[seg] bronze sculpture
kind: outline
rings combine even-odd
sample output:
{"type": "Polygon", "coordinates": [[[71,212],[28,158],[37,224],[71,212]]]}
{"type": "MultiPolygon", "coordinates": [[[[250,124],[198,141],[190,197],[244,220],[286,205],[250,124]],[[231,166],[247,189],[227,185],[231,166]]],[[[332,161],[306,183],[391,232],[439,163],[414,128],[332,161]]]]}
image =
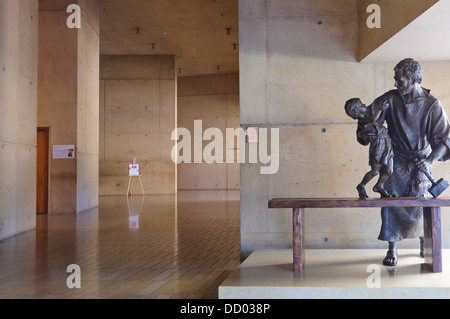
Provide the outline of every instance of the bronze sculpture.
{"type": "Polygon", "coordinates": [[[392,197],[385,189],[384,184],[392,173],[393,165],[393,153],[390,138],[386,127],[382,123],[376,122],[384,111],[390,106],[386,100],[379,109],[374,110],[373,105],[367,106],[363,104],[359,98],[354,98],[347,101],[345,105],[345,110],[347,114],[354,119],[358,119],[358,126],[357,137],[359,142],[364,145],[370,145],[369,154],[369,163],[371,170],[366,174],[361,182],[357,187],[360,198],[368,198],[365,188],[366,184],[377,175],[380,174],[379,179],[372,190],[380,193],[382,197],[392,197]]]}
{"type": "MultiPolygon", "coordinates": [[[[374,100],[372,106],[374,110],[381,109],[386,102],[390,105],[380,115],[377,120],[378,126],[386,122],[394,154],[392,175],[388,178],[385,184],[385,189],[388,194],[395,197],[426,197],[431,184],[425,172],[431,175],[431,165],[437,161],[444,161],[450,159],[450,124],[440,101],[430,94],[430,90],[421,87],[422,77],[422,69],[417,61],[408,58],[399,62],[394,69],[395,89],[387,92],[374,100]]],[[[420,254],[423,258],[423,208],[388,207],[381,209],[382,225],[378,239],[389,242],[389,249],[383,261],[383,265],[392,266],[397,265],[397,242],[409,238],[420,238],[420,254]]],[[[361,135],[362,128],[358,124],[357,136],[361,135]]],[[[365,141],[358,138],[358,142],[364,145],[365,141]]]]}

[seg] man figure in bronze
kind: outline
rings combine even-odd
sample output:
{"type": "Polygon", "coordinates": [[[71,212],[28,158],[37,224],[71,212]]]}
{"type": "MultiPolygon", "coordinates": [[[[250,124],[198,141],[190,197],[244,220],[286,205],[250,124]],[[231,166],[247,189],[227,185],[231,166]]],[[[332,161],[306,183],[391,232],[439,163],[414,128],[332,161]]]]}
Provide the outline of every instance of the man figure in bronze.
{"type": "MultiPolygon", "coordinates": [[[[395,73],[394,77],[396,89],[390,91],[379,97],[373,103],[375,109],[379,108],[388,100],[389,106],[378,119],[381,124],[386,121],[394,155],[394,162],[393,173],[385,184],[386,191],[396,197],[425,197],[431,184],[423,171],[427,170],[431,175],[431,165],[438,160],[444,161],[450,158],[450,124],[440,101],[431,95],[430,91],[420,86],[422,79],[422,69],[417,61],[409,58],[400,61],[394,69],[395,73]]],[[[378,240],[389,241],[389,248],[386,256],[383,261],[383,265],[392,266],[397,265],[397,242],[409,238],[420,238],[421,247],[419,252],[423,258],[423,208],[381,208],[382,225],[378,240]]]]}

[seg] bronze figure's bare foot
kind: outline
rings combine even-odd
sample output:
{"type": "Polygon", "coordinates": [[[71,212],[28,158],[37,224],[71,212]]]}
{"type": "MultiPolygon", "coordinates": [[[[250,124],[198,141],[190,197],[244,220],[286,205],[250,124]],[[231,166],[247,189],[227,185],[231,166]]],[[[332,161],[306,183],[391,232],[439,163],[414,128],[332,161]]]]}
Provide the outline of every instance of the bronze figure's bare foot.
{"type": "Polygon", "coordinates": [[[368,196],[365,190],[365,189],[364,185],[360,184],[357,187],[358,192],[359,194],[359,198],[362,199],[368,198],[368,196]]]}
{"type": "Polygon", "coordinates": [[[420,257],[424,258],[424,238],[422,237],[420,237],[420,257]]]}
{"type": "Polygon", "coordinates": [[[376,192],[380,193],[381,195],[381,197],[393,197],[392,195],[387,192],[384,188],[385,187],[380,186],[377,184],[373,187],[373,191],[376,192]]]}
{"type": "Polygon", "coordinates": [[[388,266],[396,266],[397,264],[397,252],[393,250],[388,250],[386,256],[383,261],[383,265],[388,266]]]}

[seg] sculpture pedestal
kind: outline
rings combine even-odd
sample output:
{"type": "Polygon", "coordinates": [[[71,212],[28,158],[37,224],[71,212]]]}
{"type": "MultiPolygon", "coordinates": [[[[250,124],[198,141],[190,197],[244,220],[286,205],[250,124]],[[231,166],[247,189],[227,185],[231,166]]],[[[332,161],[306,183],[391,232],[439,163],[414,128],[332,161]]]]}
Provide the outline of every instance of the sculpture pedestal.
{"type": "Polygon", "coordinates": [[[450,298],[450,268],[444,266],[450,263],[450,250],[444,249],[442,256],[444,265],[443,273],[434,273],[424,268],[424,259],[419,256],[419,249],[398,249],[399,259],[397,266],[393,267],[386,267],[381,264],[387,249],[306,249],[305,254],[307,262],[302,273],[292,273],[292,249],[276,249],[274,250],[255,250],[219,287],[219,299],[226,299],[335,299],[413,299],[418,298],[423,299],[450,298]]]}

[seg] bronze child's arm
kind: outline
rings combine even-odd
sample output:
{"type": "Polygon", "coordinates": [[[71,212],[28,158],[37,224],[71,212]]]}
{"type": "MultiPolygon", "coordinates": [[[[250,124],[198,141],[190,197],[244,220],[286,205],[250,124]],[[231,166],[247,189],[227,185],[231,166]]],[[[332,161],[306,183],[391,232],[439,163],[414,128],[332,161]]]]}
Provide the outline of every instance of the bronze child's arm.
{"type": "MultiPolygon", "coordinates": [[[[378,111],[372,116],[368,118],[358,120],[360,121],[360,124],[365,125],[369,124],[374,123],[378,120],[384,110],[386,110],[389,106],[388,102],[387,101],[383,103],[382,108],[378,109],[378,111]]],[[[372,105],[370,105],[369,108],[372,108],[372,105]]]]}

